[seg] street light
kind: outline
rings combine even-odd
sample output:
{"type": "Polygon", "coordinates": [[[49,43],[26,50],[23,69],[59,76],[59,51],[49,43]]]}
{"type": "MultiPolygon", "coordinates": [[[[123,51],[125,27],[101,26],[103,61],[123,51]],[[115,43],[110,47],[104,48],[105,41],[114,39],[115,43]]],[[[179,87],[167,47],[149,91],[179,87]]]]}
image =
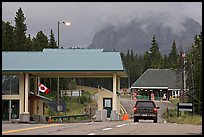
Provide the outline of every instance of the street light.
{"type": "Polygon", "coordinates": [[[62,23],[66,25],[66,26],[70,26],[71,24],[71,22],[65,21],[58,21],[58,48],[60,48],[59,43],[59,27],[60,23],[62,23]]]}
{"type": "MultiPolygon", "coordinates": [[[[68,26],[72,25],[71,24],[71,22],[65,21],[58,21],[58,48],[60,48],[59,43],[59,27],[60,23],[62,23],[68,26]]],[[[60,109],[59,104],[59,78],[58,76],[57,85],[58,83],[57,88],[57,112],[59,112],[59,107],[60,109]]]]}

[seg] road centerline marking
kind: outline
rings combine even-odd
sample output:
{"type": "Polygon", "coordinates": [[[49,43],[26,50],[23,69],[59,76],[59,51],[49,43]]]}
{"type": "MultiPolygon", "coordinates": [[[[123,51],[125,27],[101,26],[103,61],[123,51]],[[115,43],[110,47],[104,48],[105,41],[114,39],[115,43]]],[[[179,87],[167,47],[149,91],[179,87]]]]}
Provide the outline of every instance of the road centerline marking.
{"type": "Polygon", "coordinates": [[[113,128],[106,128],[101,130],[106,131],[111,129],[113,128]]]}
{"type": "Polygon", "coordinates": [[[50,125],[46,125],[34,127],[24,128],[20,129],[10,130],[2,132],[2,134],[5,134],[10,133],[23,131],[36,129],[40,128],[44,128],[58,125],[65,125],[63,124],[52,124],[50,125]]]}
{"type": "Polygon", "coordinates": [[[115,126],[117,127],[121,127],[127,124],[122,124],[120,125],[115,126]]]}
{"type": "Polygon", "coordinates": [[[95,133],[90,133],[87,135],[95,135],[95,133]]]}

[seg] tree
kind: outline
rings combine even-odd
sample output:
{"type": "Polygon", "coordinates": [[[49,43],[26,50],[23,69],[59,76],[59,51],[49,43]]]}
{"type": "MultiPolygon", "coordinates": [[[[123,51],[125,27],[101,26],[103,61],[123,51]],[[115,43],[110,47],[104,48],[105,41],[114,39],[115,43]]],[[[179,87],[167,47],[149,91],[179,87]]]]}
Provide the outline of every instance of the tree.
{"type": "Polygon", "coordinates": [[[175,69],[177,65],[178,57],[177,51],[176,44],[175,40],[173,40],[172,49],[169,55],[168,60],[168,65],[169,63],[168,67],[175,69]]]}
{"type": "Polygon", "coordinates": [[[203,115],[202,114],[202,33],[199,34],[194,37],[194,42],[191,48],[187,57],[188,57],[188,62],[187,62],[189,67],[187,69],[189,73],[188,74],[187,85],[191,92],[192,101],[194,102],[195,112],[195,113],[203,115]]]}
{"type": "Polygon", "coordinates": [[[149,50],[151,61],[150,67],[153,68],[161,68],[162,66],[162,57],[160,53],[158,45],[156,40],[155,35],[154,35],[152,40],[150,50],[149,50]]]}
{"type": "Polygon", "coordinates": [[[6,22],[2,21],[2,51],[9,51],[14,50],[14,45],[15,47],[14,42],[14,28],[11,24],[10,22],[6,22]]]}
{"type": "Polygon", "coordinates": [[[28,38],[26,38],[26,46],[25,50],[28,51],[34,51],[33,43],[31,37],[29,33],[28,38]]]}
{"type": "Polygon", "coordinates": [[[168,58],[165,53],[163,60],[163,68],[169,68],[169,65],[168,58]]]}
{"type": "Polygon", "coordinates": [[[26,44],[26,35],[27,27],[25,23],[24,23],[26,19],[24,16],[24,14],[21,8],[20,7],[16,13],[15,22],[15,29],[14,34],[15,32],[15,47],[17,47],[13,50],[21,51],[25,50],[26,44]]]}
{"type": "Polygon", "coordinates": [[[131,51],[130,56],[132,63],[134,60],[134,54],[132,49],[131,51]]]}
{"type": "Polygon", "coordinates": [[[57,45],[57,43],[56,43],[54,35],[52,29],[51,29],[49,43],[49,47],[52,48],[58,48],[57,45]]]}
{"type": "Polygon", "coordinates": [[[76,90],[77,82],[76,84],[76,79],[75,79],[71,80],[71,82],[69,83],[69,87],[71,91],[71,104],[72,102],[72,90],[76,90]]]}
{"type": "Polygon", "coordinates": [[[144,71],[148,69],[149,67],[150,69],[151,60],[150,53],[149,52],[145,52],[143,60],[144,60],[144,71]]]}
{"type": "Polygon", "coordinates": [[[35,51],[41,51],[44,49],[42,48],[48,47],[48,37],[41,31],[37,33],[36,38],[33,38],[33,44],[35,51]]]}

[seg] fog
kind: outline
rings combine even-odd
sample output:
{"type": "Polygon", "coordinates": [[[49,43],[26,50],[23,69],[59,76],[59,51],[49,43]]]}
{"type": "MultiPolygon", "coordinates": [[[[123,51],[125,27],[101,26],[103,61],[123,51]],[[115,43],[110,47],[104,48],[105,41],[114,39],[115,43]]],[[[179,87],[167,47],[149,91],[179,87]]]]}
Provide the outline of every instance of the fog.
{"type": "MultiPolygon", "coordinates": [[[[17,10],[21,7],[26,18],[25,22],[27,26],[27,34],[31,34],[32,38],[36,36],[37,32],[42,31],[49,37],[51,28],[55,35],[56,42],[58,37],[57,30],[57,22],[67,20],[71,22],[71,26],[66,26],[61,23],[59,29],[60,27],[60,46],[67,47],[87,47],[91,42],[95,33],[105,27],[109,25],[116,25],[121,26],[129,22],[134,19],[137,19],[137,21],[144,18],[153,18],[154,16],[159,14],[158,18],[163,24],[174,28],[176,33],[182,31],[182,23],[184,18],[188,17],[192,18],[198,22],[202,25],[202,2],[2,2],[2,20],[12,22],[12,25],[15,25],[14,18],[16,15],[17,10]]],[[[143,26],[144,31],[148,23],[143,26]]]]}

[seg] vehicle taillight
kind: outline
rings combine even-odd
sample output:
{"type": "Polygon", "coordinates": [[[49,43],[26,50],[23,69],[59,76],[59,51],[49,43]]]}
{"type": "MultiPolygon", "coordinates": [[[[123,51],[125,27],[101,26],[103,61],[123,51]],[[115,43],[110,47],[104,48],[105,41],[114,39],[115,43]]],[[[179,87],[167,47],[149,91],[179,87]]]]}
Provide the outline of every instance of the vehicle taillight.
{"type": "Polygon", "coordinates": [[[157,108],[155,108],[153,110],[155,114],[157,112],[157,108]]]}
{"type": "Polygon", "coordinates": [[[137,109],[137,108],[135,106],[133,109],[135,113],[137,109]]]}

